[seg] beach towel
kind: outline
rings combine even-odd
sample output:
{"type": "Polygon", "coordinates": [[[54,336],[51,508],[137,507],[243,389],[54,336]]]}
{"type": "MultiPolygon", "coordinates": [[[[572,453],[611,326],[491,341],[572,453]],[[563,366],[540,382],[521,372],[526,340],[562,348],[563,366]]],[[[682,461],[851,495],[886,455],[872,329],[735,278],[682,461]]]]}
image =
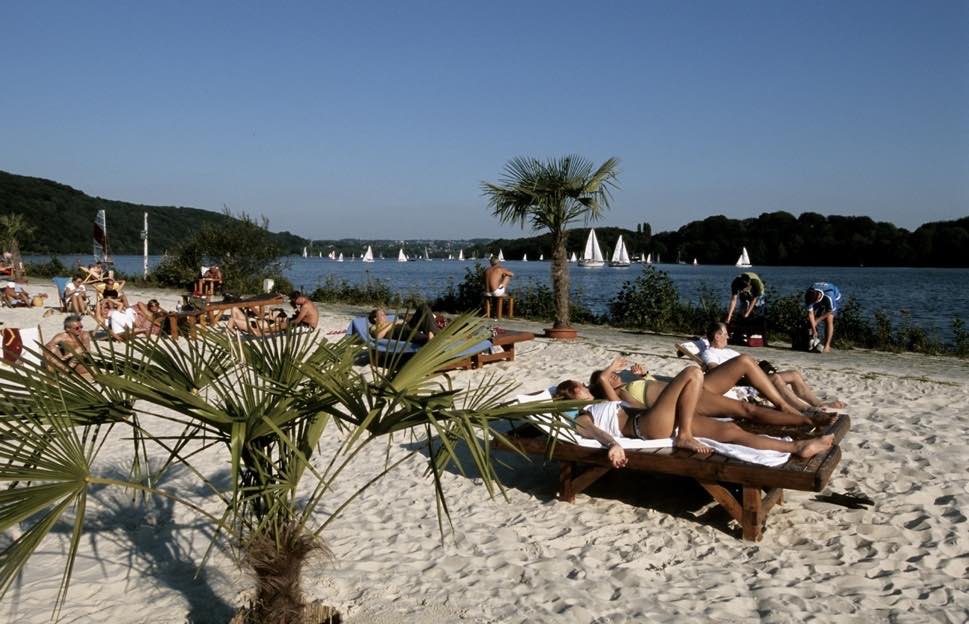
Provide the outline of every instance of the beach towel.
{"type": "MultiPolygon", "coordinates": [[[[729,457],[748,462],[773,467],[784,465],[790,458],[790,454],[778,451],[754,449],[749,447],[697,437],[698,441],[711,448],[716,452],[729,457]]],[[[587,448],[599,449],[604,447],[598,441],[581,437],[572,430],[543,423],[554,418],[551,414],[539,415],[536,425],[547,434],[561,441],[578,445],[587,448]]],[[[624,449],[631,450],[673,448],[673,438],[664,438],[647,440],[617,436],[616,440],[624,449]]],[[[552,400],[552,393],[549,389],[535,394],[518,395],[515,400],[519,403],[552,400]]],[[[789,441],[791,438],[777,438],[789,441]]],[[[731,419],[717,419],[727,421],[731,419]]]]}

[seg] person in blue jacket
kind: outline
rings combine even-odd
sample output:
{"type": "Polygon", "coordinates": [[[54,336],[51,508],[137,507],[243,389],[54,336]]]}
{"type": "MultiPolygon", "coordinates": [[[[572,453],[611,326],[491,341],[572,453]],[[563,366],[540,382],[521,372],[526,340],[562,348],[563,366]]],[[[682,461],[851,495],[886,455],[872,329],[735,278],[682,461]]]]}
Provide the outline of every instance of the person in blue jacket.
{"type": "Polygon", "coordinates": [[[815,350],[820,350],[820,341],[818,337],[818,325],[824,321],[825,332],[823,352],[830,352],[832,339],[834,331],[834,319],[841,306],[842,296],[839,289],[833,284],[826,282],[816,282],[805,291],[804,300],[807,308],[808,318],[813,338],[812,345],[815,350]]]}

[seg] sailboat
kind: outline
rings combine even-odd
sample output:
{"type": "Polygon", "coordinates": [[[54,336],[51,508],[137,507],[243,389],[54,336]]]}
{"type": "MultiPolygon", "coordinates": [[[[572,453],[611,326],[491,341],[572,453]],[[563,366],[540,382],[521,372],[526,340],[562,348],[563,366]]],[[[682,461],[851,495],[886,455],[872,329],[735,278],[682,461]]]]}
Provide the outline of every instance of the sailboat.
{"type": "Polygon", "coordinates": [[[528,261],[527,257],[527,253],[528,252],[524,253],[523,254],[522,262],[526,262],[528,261]]]}
{"type": "Polygon", "coordinates": [[[306,246],[304,246],[302,255],[304,259],[308,257],[308,251],[306,246]]]}
{"type": "Polygon", "coordinates": [[[609,264],[610,267],[628,267],[631,263],[628,253],[621,234],[620,234],[610,261],[609,264]]]}
{"type": "Polygon", "coordinates": [[[540,254],[539,259],[539,261],[544,261],[544,257],[543,254],[540,254]]]}
{"type": "Polygon", "coordinates": [[[737,261],[735,266],[748,268],[752,266],[746,247],[742,247],[742,252],[740,256],[737,261]]]}
{"type": "Polygon", "coordinates": [[[335,251],[331,250],[328,255],[327,257],[331,260],[335,260],[336,256],[335,255],[335,251]]]}
{"type": "Polygon", "coordinates": [[[505,259],[504,257],[501,249],[500,248],[498,254],[497,259],[500,261],[504,261],[505,259]]]}
{"type": "Polygon", "coordinates": [[[652,264],[652,257],[651,253],[652,252],[648,253],[644,261],[647,264],[652,264]]]}
{"type": "Polygon", "coordinates": [[[319,254],[319,258],[322,258],[323,256],[322,251],[320,251],[319,254]]]}
{"type": "Polygon", "coordinates": [[[603,267],[605,264],[602,253],[597,240],[594,229],[590,229],[583,256],[578,262],[579,266],[588,268],[603,267]]]}
{"type": "Polygon", "coordinates": [[[342,252],[338,255],[337,260],[337,262],[344,262],[344,257],[342,252]]]}
{"type": "Polygon", "coordinates": [[[463,252],[463,250],[462,248],[459,252],[458,260],[460,261],[464,261],[465,259],[463,252]]]}
{"type": "Polygon", "coordinates": [[[372,251],[372,246],[368,245],[367,249],[362,259],[363,262],[369,263],[373,263],[374,259],[372,251]]]}
{"type": "Polygon", "coordinates": [[[575,252],[573,251],[569,260],[570,263],[576,263],[577,261],[577,257],[575,252]]]}
{"type": "Polygon", "coordinates": [[[104,209],[97,210],[93,231],[94,249],[93,255],[95,263],[110,264],[114,264],[109,252],[107,239],[106,224],[106,213],[104,209]]]}
{"type": "Polygon", "coordinates": [[[692,264],[695,266],[699,265],[698,264],[697,260],[698,259],[694,258],[692,264]]]}
{"type": "Polygon", "coordinates": [[[406,262],[408,261],[407,257],[404,252],[403,248],[401,247],[399,251],[398,257],[397,260],[399,262],[406,262]]]}
{"type": "Polygon", "coordinates": [[[431,259],[429,255],[429,252],[427,247],[425,247],[424,251],[424,255],[423,259],[426,261],[430,261],[431,259]]]}

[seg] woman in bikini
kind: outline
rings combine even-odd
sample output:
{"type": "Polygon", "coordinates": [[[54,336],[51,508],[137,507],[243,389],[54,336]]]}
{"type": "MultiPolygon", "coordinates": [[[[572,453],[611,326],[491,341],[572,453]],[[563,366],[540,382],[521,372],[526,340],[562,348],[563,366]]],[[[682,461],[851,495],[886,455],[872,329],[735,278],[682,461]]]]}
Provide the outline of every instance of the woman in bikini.
{"type": "MultiPolygon", "coordinates": [[[[748,371],[746,367],[734,367],[725,370],[711,381],[710,374],[702,375],[702,386],[697,405],[697,414],[709,417],[726,417],[749,420],[759,423],[784,426],[789,425],[806,425],[817,426],[831,422],[832,414],[811,410],[804,411],[774,409],[743,401],[727,398],[722,393],[734,386],[739,378],[748,371]],[[737,375],[731,381],[730,375],[737,375]]],[[[590,377],[589,388],[596,398],[604,400],[622,400],[634,405],[647,408],[653,405],[668,383],[646,373],[638,363],[625,372],[626,360],[617,357],[606,369],[594,371],[590,377]]],[[[759,373],[765,374],[758,368],[759,373]]]]}
{"type": "MultiPolygon", "coordinates": [[[[833,443],[833,435],[791,442],[750,433],[733,423],[720,421],[696,413],[703,382],[701,371],[695,367],[687,367],[663,388],[650,408],[643,408],[615,400],[593,403],[579,412],[575,418],[576,430],[581,436],[597,440],[609,449],[609,458],[615,468],[626,465],[625,451],[615,438],[619,436],[646,439],[673,438],[673,446],[701,453],[710,453],[711,449],[698,441],[694,436],[766,450],[773,450],[790,453],[802,458],[809,458],[831,447],[833,443]]],[[[560,383],[556,390],[556,398],[572,400],[595,400],[588,387],[574,379],[560,383]]]]}

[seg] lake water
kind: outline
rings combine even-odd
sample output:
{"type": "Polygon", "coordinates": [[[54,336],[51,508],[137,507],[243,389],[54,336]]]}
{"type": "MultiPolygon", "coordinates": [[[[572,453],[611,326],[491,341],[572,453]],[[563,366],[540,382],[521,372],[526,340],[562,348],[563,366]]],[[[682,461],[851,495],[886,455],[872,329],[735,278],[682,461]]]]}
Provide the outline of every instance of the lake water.
{"type": "MultiPolygon", "coordinates": [[[[958,317],[969,323],[969,269],[881,268],[851,267],[753,267],[766,284],[783,295],[802,291],[814,281],[828,281],[838,285],[844,296],[858,302],[867,314],[882,309],[896,321],[906,316],[916,325],[947,339],[951,338],[951,320],[958,317]]],[[[475,263],[439,260],[400,263],[389,259],[366,264],[358,260],[341,263],[324,258],[287,257],[284,274],[299,288],[310,292],[329,275],[357,284],[372,278],[384,280],[403,293],[416,292],[431,297],[442,294],[450,283],[457,284],[463,280],[465,273],[475,263]]],[[[597,313],[602,313],[625,281],[633,280],[641,273],[642,265],[620,268],[585,269],[572,264],[570,268],[571,287],[578,291],[583,302],[597,313]]],[[[701,287],[706,286],[722,294],[724,306],[729,301],[729,282],[740,272],[735,266],[660,264],[656,268],[669,274],[682,299],[695,302],[701,287]]],[[[516,274],[511,287],[531,280],[550,285],[550,262],[505,261],[505,266],[516,274]]],[[[117,256],[114,261],[118,270],[130,274],[142,274],[142,256],[117,256]]],[[[65,265],[72,266],[76,259],[88,264],[92,257],[64,255],[59,257],[65,265]]],[[[48,257],[24,256],[25,262],[46,262],[48,257]]],[[[159,256],[149,256],[150,268],[160,261],[159,256]]]]}

